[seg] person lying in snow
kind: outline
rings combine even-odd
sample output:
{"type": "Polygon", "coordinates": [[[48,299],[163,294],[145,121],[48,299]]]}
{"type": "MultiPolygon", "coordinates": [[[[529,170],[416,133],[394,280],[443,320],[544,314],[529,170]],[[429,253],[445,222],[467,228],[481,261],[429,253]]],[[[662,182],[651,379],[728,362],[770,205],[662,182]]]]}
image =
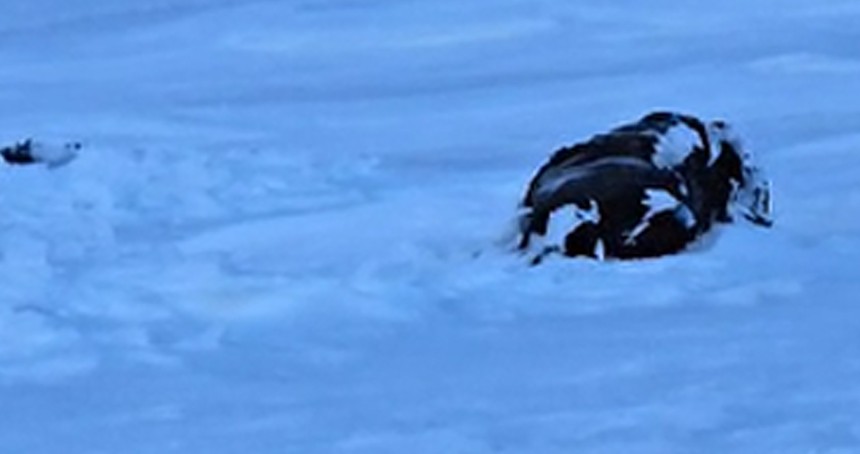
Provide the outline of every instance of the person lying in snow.
{"type": "Polygon", "coordinates": [[[529,182],[526,193],[520,204],[517,247],[536,265],[549,255],[558,254],[571,257],[612,258],[624,259],[662,256],[679,252],[711,229],[715,223],[728,223],[739,217],[760,226],[771,227],[770,184],[727,123],[720,121],[704,122],[692,116],[668,112],[657,112],[573,146],[558,149],[529,182]]]}
{"type": "Polygon", "coordinates": [[[81,143],[75,142],[67,143],[60,145],[52,145],[28,139],[10,146],[0,148],[0,155],[6,163],[13,165],[22,165],[39,163],[43,163],[50,167],[55,167],[63,165],[69,162],[75,158],[82,147],[81,143]]]}

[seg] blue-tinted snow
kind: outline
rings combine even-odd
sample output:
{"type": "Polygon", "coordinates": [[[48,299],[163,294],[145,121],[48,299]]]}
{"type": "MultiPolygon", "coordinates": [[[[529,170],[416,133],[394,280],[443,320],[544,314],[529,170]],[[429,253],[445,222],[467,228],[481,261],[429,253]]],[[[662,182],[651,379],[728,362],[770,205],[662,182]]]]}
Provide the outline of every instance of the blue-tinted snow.
{"type": "Polygon", "coordinates": [[[97,1],[31,0],[4,4],[0,22],[0,139],[82,140],[87,147],[65,168],[0,168],[0,451],[33,453],[521,453],[854,452],[860,449],[860,267],[860,101],[860,8],[855,1],[733,0],[708,5],[670,0],[635,2],[479,0],[97,1]],[[629,264],[555,260],[533,269],[499,251],[523,185],[551,150],[635,118],[653,109],[675,109],[732,122],[775,182],[776,226],[769,231],[743,226],[727,228],[686,255],[629,264]]]}

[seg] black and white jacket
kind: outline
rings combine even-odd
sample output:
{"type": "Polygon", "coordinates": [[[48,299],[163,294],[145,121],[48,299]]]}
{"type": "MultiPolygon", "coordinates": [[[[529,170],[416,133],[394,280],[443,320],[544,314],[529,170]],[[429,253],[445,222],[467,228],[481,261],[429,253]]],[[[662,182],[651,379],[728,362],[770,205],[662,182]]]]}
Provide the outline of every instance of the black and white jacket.
{"type": "Polygon", "coordinates": [[[763,227],[771,225],[769,183],[728,125],[721,121],[704,122],[692,116],[666,112],[658,112],[575,145],[557,150],[531,180],[520,206],[518,249],[528,254],[535,264],[552,253],[597,258],[627,258],[654,257],[678,252],[710,229],[714,223],[728,223],[739,216],[763,227]]]}

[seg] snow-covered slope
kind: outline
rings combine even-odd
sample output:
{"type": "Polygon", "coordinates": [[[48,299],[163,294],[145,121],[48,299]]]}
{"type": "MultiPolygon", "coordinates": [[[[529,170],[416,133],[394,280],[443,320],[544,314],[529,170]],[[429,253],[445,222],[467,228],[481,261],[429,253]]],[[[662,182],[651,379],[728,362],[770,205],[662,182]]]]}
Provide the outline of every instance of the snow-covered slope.
{"type": "Polygon", "coordinates": [[[670,0],[648,2],[301,0],[74,1],[33,0],[5,5],[0,20],[0,139],[82,140],[86,146],[77,160],[61,168],[0,168],[0,451],[32,453],[699,453],[846,453],[860,451],[860,215],[860,6],[853,1],[735,0],[706,5],[670,0]],[[655,109],[675,109],[732,120],[773,177],[777,215],[774,230],[732,226],[689,254],[658,260],[607,264],[558,260],[530,269],[497,247],[530,172],[554,149],[655,109]]]}

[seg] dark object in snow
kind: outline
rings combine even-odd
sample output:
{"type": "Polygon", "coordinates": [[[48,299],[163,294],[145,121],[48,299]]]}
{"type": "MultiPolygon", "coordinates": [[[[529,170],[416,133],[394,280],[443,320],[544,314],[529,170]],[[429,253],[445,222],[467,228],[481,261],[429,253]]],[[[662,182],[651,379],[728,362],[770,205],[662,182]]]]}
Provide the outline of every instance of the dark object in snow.
{"type": "Polygon", "coordinates": [[[31,138],[11,146],[0,148],[0,153],[6,163],[13,165],[23,165],[39,163],[44,163],[50,167],[55,167],[63,165],[75,158],[82,145],[78,142],[72,142],[59,145],[51,145],[40,142],[35,142],[31,138]]]}
{"type": "Polygon", "coordinates": [[[518,249],[528,254],[533,263],[538,263],[549,254],[558,253],[571,257],[616,258],[624,259],[661,256],[681,251],[707,231],[716,223],[729,223],[738,216],[765,227],[771,225],[770,184],[727,124],[721,121],[704,122],[692,116],[658,111],[648,115],[634,123],[622,126],[578,144],[557,150],[532,178],[520,206],[518,249]]]}

